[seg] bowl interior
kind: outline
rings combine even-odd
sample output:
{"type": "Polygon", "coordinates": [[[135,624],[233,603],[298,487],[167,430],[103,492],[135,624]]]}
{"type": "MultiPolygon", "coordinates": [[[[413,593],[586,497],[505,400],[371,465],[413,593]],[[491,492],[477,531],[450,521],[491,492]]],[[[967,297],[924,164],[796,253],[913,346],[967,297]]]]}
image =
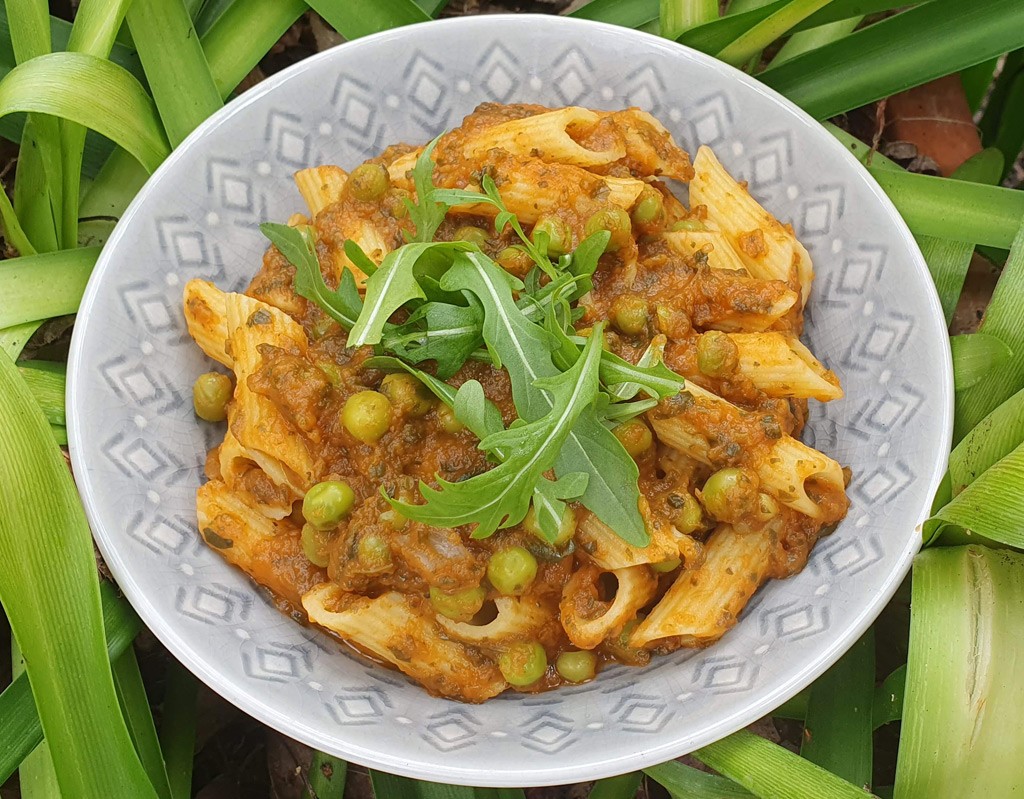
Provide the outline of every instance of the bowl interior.
{"type": "Polygon", "coordinates": [[[248,713],[310,745],[388,771],[447,782],[497,786],[556,784],[620,773],[677,756],[749,723],[806,685],[860,635],[902,579],[920,539],[918,528],[945,464],[950,425],[951,376],[944,324],[926,268],[906,228],[863,170],[825,131],[781,98],[740,73],[695,52],[626,29],[559,18],[514,16],[469,18],[407,28],[363,39],[304,61],[246,93],[194,133],[148,183],[117,228],[91,280],[76,329],[68,403],[73,461],[98,543],[121,587],[150,628],[198,676],[248,713]],[[193,276],[239,291],[257,269],[266,243],[256,226],[304,208],[290,177],[299,168],[329,162],[351,167],[391,143],[427,141],[484,101],[646,108],[660,118],[689,152],[706,143],[779,219],[791,222],[814,259],[817,276],[807,316],[806,342],[843,382],[846,399],[813,409],[805,439],[852,469],[850,514],[835,533],[820,542],[804,572],[759,592],[736,628],[711,649],[656,658],[647,669],[612,668],[593,683],[538,696],[504,696],[478,707],[432,698],[401,676],[347,654],[325,636],[282,616],[250,581],[201,544],[195,530],[195,496],[205,455],[223,431],[196,421],[188,387],[208,363],[186,334],[181,312],[181,287],[193,276]]]}

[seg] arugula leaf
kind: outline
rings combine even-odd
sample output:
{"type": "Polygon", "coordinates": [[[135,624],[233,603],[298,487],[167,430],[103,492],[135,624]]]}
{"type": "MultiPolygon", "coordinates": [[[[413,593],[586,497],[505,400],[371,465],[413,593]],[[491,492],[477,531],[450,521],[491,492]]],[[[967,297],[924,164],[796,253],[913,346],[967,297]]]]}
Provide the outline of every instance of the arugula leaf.
{"type": "Polygon", "coordinates": [[[631,400],[641,390],[650,397],[662,399],[677,395],[685,385],[685,379],[667,367],[658,357],[658,350],[651,344],[635,365],[611,353],[605,352],[602,358],[600,373],[602,382],[610,396],[617,400],[631,400]]]}
{"type": "Polygon", "coordinates": [[[421,259],[425,259],[434,268],[434,257],[439,256],[447,261],[456,253],[476,249],[475,245],[462,241],[449,242],[419,242],[406,244],[391,252],[386,256],[377,270],[366,282],[366,295],[362,311],[350,332],[349,346],[354,347],[379,343],[388,320],[393,313],[411,300],[425,300],[426,296],[417,279],[415,270],[421,259]]]}
{"type": "Polygon", "coordinates": [[[355,240],[347,238],[343,244],[343,250],[352,263],[368,277],[375,273],[378,267],[355,240]]]}
{"type": "Polygon", "coordinates": [[[295,227],[273,223],[262,223],[259,229],[296,269],[294,285],[296,293],[320,306],[328,315],[348,330],[354,326],[362,310],[362,304],[352,271],[343,269],[338,291],[331,291],[324,281],[316,253],[314,237],[307,226],[295,227]]]}
{"type": "Polygon", "coordinates": [[[617,402],[609,405],[602,414],[602,418],[606,425],[613,428],[624,422],[641,415],[658,405],[658,400],[649,398],[628,402],[617,402]]]}
{"type": "MultiPolygon", "coordinates": [[[[442,288],[467,290],[479,299],[484,309],[483,338],[497,365],[504,365],[510,377],[514,402],[521,418],[528,422],[537,421],[552,410],[552,398],[536,386],[537,381],[560,374],[551,356],[556,343],[550,333],[528,319],[515,303],[512,293],[524,285],[479,252],[458,253],[451,267],[441,280],[442,288]]],[[[638,468],[619,442],[603,424],[594,408],[587,408],[580,415],[555,461],[555,472],[559,478],[574,472],[585,472],[589,477],[582,503],[627,542],[637,546],[646,546],[649,540],[639,509],[638,468]]],[[[604,337],[599,332],[591,338],[595,341],[604,337]]],[[[598,348],[599,364],[603,358],[598,348]]]]}
{"type": "Polygon", "coordinates": [[[418,158],[412,172],[417,201],[414,203],[408,199],[402,199],[416,228],[416,233],[410,241],[426,243],[432,241],[448,210],[447,206],[435,197],[436,192],[433,181],[433,173],[436,163],[432,156],[442,134],[428,144],[418,158]]]}
{"type": "Polygon", "coordinates": [[[465,362],[483,343],[481,332],[483,321],[483,312],[478,303],[471,303],[467,306],[452,305],[447,303],[427,302],[415,310],[406,323],[384,333],[381,342],[383,349],[391,351],[409,363],[419,363],[426,360],[435,360],[437,367],[437,375],[443,380],[454,375],[465,362]]]}
{"type": "MultiPolygon", "coordinates": [[[[546,471],[552,467],[578,419],[594,401],[598,392],[598,367],[600,360],[600,341],[596,336],[570,370],[535,381],[535,388],[549,397],[550,409],[547,414],[531,422],[524,422],[487,435],[480,441],[480,448],[489,452],[501,451],[510,453],[510,457],[495,468],[462,482],[452,483],[438,478],[439,488],[435,489],[421,481],[420,490],[426,502],[420,505],[410,505],[390,498],[391,504],[406,517],[428,524],[452,527],[476,523],[473,538],[485,538],[501,527],[508,527],[520,523],[527,513],[534,490],[546,471]]],[[[574,489],[582,490],[588,481],[585,474],[572,473],[564,475],[547,489],[547,496],[557,501],[573,497],[574,489]]],[[[483,389],[474,380],[461,386],[456,396],[456,416],[468,406],[475,415],[483,389]]]]}

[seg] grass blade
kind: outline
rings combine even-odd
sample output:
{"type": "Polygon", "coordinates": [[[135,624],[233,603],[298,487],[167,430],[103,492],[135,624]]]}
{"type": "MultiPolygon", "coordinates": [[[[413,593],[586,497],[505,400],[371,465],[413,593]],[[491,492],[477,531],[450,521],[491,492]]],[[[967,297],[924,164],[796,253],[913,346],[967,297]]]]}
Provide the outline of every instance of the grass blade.
{"type": "MultiPolygon", "coordinates": [[[[39,57],[16,67],[0,83],[0,115],[21,111],[34,111],[53,115],[98,131],[129,151],[150,171],[154,170],[170,151],[152,100],[134,77],[124,69],[102,58],[76,53],[55,53],[39,57]]],[[[77,231],[77,193],[75,207],[77,231]]],[[[78,190],[77,178],[73,189],[78,190]]]]}
{"type": "Polygon", "coordinates": [[[382,31],[420,22],[429,21],[430,17],[412,0],[311,0],[308,4],[330,25],[345,38],[350,40],[382,31]]]}
{"type": "Polygon", "coordinates": [[[814,764],[765,739],[743,730],[693,753],[697,759],[742,786],[759,799],[864,799],[871,794],[814,764]]]}
{"type": "Polygon", "coordinates": [[[954,426],[954,441],[958,441],[988,414],[1024,386],[1024,334],[1024,314],[1020,313],[1024,305],[1024,222],[1019,227],[1008,258],[986,311],[979,332],[996,336],[1016,355],[1003,369],[988,375],[969,390],[959,393],[956,398],[954,426]]]}
{"type": "Polygon", "coordinates": [[[65,426],[65,404],[66,368],[64,363],[58,362],[33,360],[19,363],[18,370],[50,425],[65,426]]]}
{"type": "MultiPolygon", "coordinates": [[[[77,10],[67,45],[68,51],[106,60],[109,55],[131,0],[82,0],[77,10]]],[[[77,243],[78,209],[81,184],[81,170],[85,139],[85,129],[81,120],[70,118],[61,125],[62,180],[62,199],[60,244],[65,247],[74,247],[77,243]]],[[[164,135],[161,128],[160,139],[164,135]]]]}
{"type": "Polygon", "coordinates": [[[965,4],[958,0],[933,0],[856,32],[845,38],[763,72],[761,79],[819,119],[824,119],[981,62],[1024,44],[1024,5],[1017,0],[991,0],[977,4],[965,4]]]}
{"type": "Polygon", "coordinates": [[[1013,351],[997,336],[984,333],[977,333],[953,336],[950,341],[952,354],[955,390],[960,391],[973,387],[986,376],[1002,368],[1013,357],[1013,351]]]}
{"type": "Polygon", "coordinates": [[[876,690],[872,706],[872,714],[873,726],[876,730],[883,725],[902,718],[907,667],[905,664],[892,671],[876,690]]]}
{"type": "MultiPolygon", "coordinates": [[[[918,236],[918,243],[928,265],[940,299],[947,325],[951,322],[974,251],[973,243],[951,241],[947,239],[928,236],[918,236]]],[[[994,185],[998,183],[1003,173],[1003,157],[1001,152],[994,148],[988,148],[968,159],[952,174],[951,179],[994,185]]]]}
{"type": "MultiPolygon", "coordinates": [[[[18,769],[18,786],[20,790],[20,799],[52,799],[60,796],[55,769],[48,744],[44,740],[22,760],[18,769]]],[[[13,635],[11,640],[12,654],[12,679],[16,680],[25,673],[25,664],[13,635]]]]}
{"type": "Polygon", "coordinates": [[[347,762],[341,759],[318,751],[314,753],[308,772],[308,782],[302,794],[302,799],[344,799],[347,771],[347,762]]]}
{"type": "Polygon", "coordinates": [[[1024,618],[1019,611],[1024,602],[1024,555],[972,546],[929,550],[917,556],[913,569],[910,647],[895,789],[895,799],[931,799],[935,797],[1010,797],[1024,791],[1024,769],[1018,767],[1024,755],[1024,742],[1019,733],[1019,709],[1024,703],[1024,684],[1013,669],[1024,657],[1024,618]]]}
{"type": "Polygon", "coordinates": [[[634,772],[597,781],[591,789],[587,799],[634,799],[643,778],[643,772],[634,772]]]}
{"type": "Polygon", "coordinates": [[[869,788],[872,780],[873,731],[872,708],[874,689],[875,657],[873,632],[869,630],[845,655],[812,685],[808,702],[801,756],[853,784],[869,788]]]}
{"type": "Polygon", "coordinates": [[[0,266],[0,294],[5,300],[0,306],[0,329],[77,311],[86,284],[99,254],[99,248],[79,248],[9,260],[0,266]]]}
{"type": "Polygon", "coordinates": [[[811,29],[798,32],[791,36],[772,60],[771,65],[777,66],[795,57],[819,48],[845,37],[854,31],[863,19],[863,16],[855,16],[848,19],[837,21],[811,29]]]}
{"type": "Polygon", "coordinates": [[[798,23],[830,3],[833,0],[792,0],[748,30],[716,54],[719,59],[737,67],[744,65],[760,54],[767,46],[788,32],[798,23]]]}
{"type": "Polygon", "coordinates": [[[950,456],[949,471],[951,495],[956,496],[988,469],[1024,441],[1024,390],[1020,390],[990,413],[957,444],[950,456]]]}
{"type": "Polygon", "coordinates": [[[660,7],[660,31],[662,36],[675,40],[684,32],[718,18],[719,14],[718,0],[661,0],[660,7]]]}
{"type": "Polygon", "coordinates": [[[43,730],[54,752],[61,753],[55,764],[62,794],[87,799],[123,795],[150,797],[155,795],[133,748],[117,704],[103,636],[99,587],[90,534],[71,475],[51,440],[50,428],[11,360],[0,355],[0,400],[9,421],[0,427],[0,498],[0,557],[5,565],[0,572],[0,597],[25,658],[43,730]]]}
{"type": "Polygon", "coordinates": [[[121,709],[137,753],[150,781],[161,799],[171,799],[169,784],[152,714],[133,646],[129,646],[112,664],[114,682],[121,709]]]}
{"type": "Polygon", "coordinates": [[[644,769],[647,775],[666,789],[673,799],[751,799],[752,794],[739,785],[726,778],[706,773],[677,761],[672,761],[644,769]]]}
{"type": "Polygon", "coordinates": [[[925,543],[933,543],[941,536],[944,544],[967,543],[981,539],[1020,548],[1024,545],[1024,493],[1019,489],[1024,483],[1024,444],[1021,444],[982,473],[934,514],[924,525],[925,543]]]}
{"type": "Polygon", "coordinates": [[[165,131],[172,147],[176,146],[199,124],[223,105],[198,36],[193,28],[190,16],[182,0],[133,0],[126,18],[141,59],[165,131]]]}
{"type": "Polygon", "coordinates": [[[878,164],[876,159],[868,165],[869,171],[892,201],[914,234],[935,236],[953,240],[1004,248],[1010,247],[1024,213],[1024,191],[911,173],[878,164]]]}
{"type": "Polygon", "coordinates": [[[196,734],[197,683],[195,677],[176,661],[172,660],[168,666],[165,696],[163,704],[163,716],[159,739],[163,753],[171,798],[176,799],[189,799],[192,795],[192,779],[196,734]]]}

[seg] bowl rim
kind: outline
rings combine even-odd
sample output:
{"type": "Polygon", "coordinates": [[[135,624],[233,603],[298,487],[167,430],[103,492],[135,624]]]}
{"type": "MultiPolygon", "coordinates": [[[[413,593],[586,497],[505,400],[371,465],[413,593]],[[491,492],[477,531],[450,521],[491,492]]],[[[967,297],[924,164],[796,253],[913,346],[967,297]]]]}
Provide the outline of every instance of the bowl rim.
{"type": "Polygon", "coordinates": [[[428,25],[472,30],[515,21],[517,25],[562,27],[568,36],[585,39],[589,30],[614,31],[617,35],[640,40],[660,58],[679,53],[770,99],[794,115],[794,122],[818,131],[823,148],[855,170],[892,222],[898,239],[910,256],[912,267],[925,277],[930,274],[915,239],[897,209],[863,165],[841,143],[822,129],[818,122],[790,100],[749,75],[706,54],[652,34],[612,24],[565,16],[536,14],[494,14],[435,20],[372,34],[317,53],[277,73],[232,100],[205,120],[171,152],[133,199],[106,242],[84,292],[69,354],[66,399],[70,457],[94,540],[118,585],[143,621],[171,653],[213,691],[269,727],[316,748],[363,765],[407,777],[482,787],[512,787],[556,785],[603,778],[665,762],[733,733],[765,715],[813,682],[861,637],[902,583],[922,542],[920,533],[930,510],[930,502],[946,470],[953,423],[953,381],[951,353],[938,295],[929,277],[926,283],[930,313],[927,317],[943,334],[941,369],[929,391],[940,399],[942,440],[946,444],[928,476],[928,501],[921,507],[914,531],[880,589],[866,602],[854,620],[817,655],[777,685],[735,712],[702,729],[701,734],[667,741],[576,766],[574,755],[552,757],[557,766],[541,760],[522,769],[469,768],[456,766],[459,757],[438,753],[438,758],[411,759],[360,744],[356,735],[344,740],[271,707],[254,692],[205,664],[171,622],[150,603],[147,590],[138,582],[112,542],[102,534],[101,513],[94,500],[87,451],[81,437],[79,370],[84,370],[84,330],[124,232],[145,205],[154,185],[211,131],[248,106],[256,104],[282,84],[304,72],[319,69],[345,47],[345,52],[417,36],[428,25]]]}

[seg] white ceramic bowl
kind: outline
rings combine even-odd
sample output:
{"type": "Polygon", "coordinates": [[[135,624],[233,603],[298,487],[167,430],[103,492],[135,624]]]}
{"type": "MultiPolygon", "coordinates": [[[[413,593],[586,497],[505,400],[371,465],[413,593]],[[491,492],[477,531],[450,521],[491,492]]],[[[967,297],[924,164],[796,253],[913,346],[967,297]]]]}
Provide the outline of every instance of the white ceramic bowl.
{"type": "Polygon", "coordinates": [[[68,403],[69,431],[74,467],[99,547],[119,584],[148,626],[200,679],[254,717],[314,747],[387,771],[444,782],[492,786],[556,784],[607,776],[669,759],[726,735],[773,709],[818,676],[866,629],[907,572],[949,445],[952,386],[947,339],[937,298],[917,246],[890,203],[853,157],[798,108],[747,76],[695,51],[628,29],[553,17],[485,16],[425,24],[371,36],[310,58],[248,91],[196,130],[152,177],[116,228],[92,276],[74,334],[68,403]],[[194,419],[188,388],[207,363],[186,334],[181,312],[182,284],[196,275],[239,290],[257,269],[266,243],[256,226],[303,208],[290,176],[301,167],[329,162],[351,167],[395,141],[425,142],[486,100],[618,108],[635,104],[656,114],[691,153],[699,143],[712,145],[724,163],[782,220],[791,221],[816,262],[817,277],[807,316],[806,340],[843,381],[846,399],[813,409],[805,439],[853,469],[850,514],[834,534],[820,542],[804,572],[763,589],[723,641],[701,652],[679,651],[642,669],[610,668],[593,683],[537,696],[507,695],[477,707],[434,698],[401,676],[347,654],[325,636],[279,614],[260,590],[201,543],[195,529],[195,494],[205,453],[221,432],[194,419]]]}

